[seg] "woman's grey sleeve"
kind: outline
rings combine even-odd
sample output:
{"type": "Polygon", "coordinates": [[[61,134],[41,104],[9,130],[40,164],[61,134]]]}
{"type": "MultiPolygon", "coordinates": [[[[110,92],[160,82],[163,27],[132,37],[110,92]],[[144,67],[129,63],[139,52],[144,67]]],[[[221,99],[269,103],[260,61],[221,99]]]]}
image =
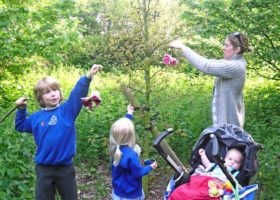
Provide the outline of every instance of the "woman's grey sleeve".
{"type": "Polygon", "coordinates": [[[206,74],[223,78],[234,78],[239,77],[241,73],[244,73],[245,69],[245,61],[241,60],[226,60],[222,59],[220,60],[208,59],[198,54],[186,46],[183,50],[183,54],[186,59],[196,68],[200,71],[206,74]]]}

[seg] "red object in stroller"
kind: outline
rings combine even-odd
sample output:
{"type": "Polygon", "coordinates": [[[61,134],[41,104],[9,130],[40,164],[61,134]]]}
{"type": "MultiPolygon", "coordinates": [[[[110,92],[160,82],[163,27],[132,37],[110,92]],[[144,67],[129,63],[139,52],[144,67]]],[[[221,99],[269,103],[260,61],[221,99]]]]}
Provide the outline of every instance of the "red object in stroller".
{"type": "MultiPolygon", "coordinates": [[[[200,148],[204,148],[209,159],[218,165],[231,183],[234,188],[238,188],[234,178],[231,175],[224,166],[224,162],[223,160],[229,148],[237,148],[242,152],[244,157],[243,164],[236,178],[239,184],[246,187],[233,195],[228,199],[240,199],[247,199],[249,198],[244,198],[249,195],[248,190],[253,191],[257,189],[257,185],[248,186],[250,180],[256,173],[258,169],[258,165],[257,152],[262,146],[254,141],[250,134],[244,130],[236,126],[227,124],[223,124],[219,125],[214,125],[204,130],[197,141],[192,150],[191,158],[189,162],[191,168],[189,173],[180,170],[180,165],[178,168],[177,164],[167,159],[169,157],[160,146],[160,142],[168,135],[172,132],[164,131],[154,142],[154,146],[171,167],[175,170],[175,176],[171,180],[168,186],[169,190],[163,199],[168,199],[169,195],[168,193],[175,193],[171,196],[177,196],[177,199],[199,199],[192,196],[192,198],[182,196],[186,191],[181,190],[184,186],[177,189],[180,185],[185,184],[183,185],[189,184],[191,175],[192,175],[197,167],[202,164],[198,152],[200,148]],[[182,198],[178,198],[178,194],[181,195],[182,198]]],[[[200,199],[208,199],[204,197],[200,199]]],[[[195,191],[192,189],[188,191],[195,191]]]]}

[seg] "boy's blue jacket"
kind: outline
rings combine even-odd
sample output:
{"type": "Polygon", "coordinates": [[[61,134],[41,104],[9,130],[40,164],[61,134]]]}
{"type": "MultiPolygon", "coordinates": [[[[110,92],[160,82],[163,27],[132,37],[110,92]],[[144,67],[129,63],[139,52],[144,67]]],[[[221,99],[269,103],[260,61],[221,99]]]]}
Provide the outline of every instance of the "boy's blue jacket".
{"type": "Polygon", "coordinates": [[[142,177],[148,174],[152,169],[151,165],[145,166],[141,166],[141,164],[139,158],[137,154],[131,147],[127,146],[121,146],[120,149],[122,153],[122,156],[120,162],[117,166],[112,165],[112,182],[114,190],[114,193],[119,196],[125,198],[136,198],[141,196],[142,194],[142,177]]]}
{"type": "Polygon", "coordinates": [[[15,120],[15,127],[17,131],[21,132],[25,132],[32,133],[34,137],[37,148],[35,158],[35,163],[39,164],[52,165],[70,165],[74,156],[76,152],[76,136],[75,121],[82,107],[81,97],[86,97],[88,92],[90,81],[86,76],[80,78],[76,85],[72,91],[67,101],[55,108],[50,110],[42,109],[34,113],[27,117],[27,109],[18,109],[15,120]]]}

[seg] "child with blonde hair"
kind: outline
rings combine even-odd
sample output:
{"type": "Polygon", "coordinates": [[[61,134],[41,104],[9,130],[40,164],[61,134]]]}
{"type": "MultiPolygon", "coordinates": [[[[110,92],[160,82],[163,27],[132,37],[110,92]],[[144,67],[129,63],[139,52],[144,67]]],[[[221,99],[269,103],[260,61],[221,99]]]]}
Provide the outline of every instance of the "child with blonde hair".
{"type": "Polygon", "coordinates": [[[76,136],[75,121],[82,107],[82,102],[81,98],[87,96],[88,90],[91,82],[95,74],[100,70],[101,66],[99,65],[93,65],[86,76],[81,77],[72,91],[69,97],[65,102],[61,104],[62,96],[58,81],[51,77],[45,77],[38,82],[34,90],[36,98],[41,107],[40,110],[30,115],[27,114],[26,101],[24,97],[19,98],[16,102],[18,109],[15,120],[15,127],[17,131],[32,133],[37,147],[34,161],[36,164],[35,168],[36,174],[36,200],[54,200],[56,192],[57,190],[62,200],[77,200],[77,187],[75,177],[75,171],[73,163],[73,158],[76,153],[76,136]]]}
{"type": "Polygon", "coordinates": [[[110,132],[110,154],[112,158],[112,183],[113,187],[112,198],[114,200],[144,200],[145,196],[142,187],[142,177],[148,174],[152,170],[157,168],[157,163],[153,162],[151,165],[143,166],[141,164],[137,153],[134,149],[136,144],[135,133],[135,129],[132,121],[134,108],[129,105],[127,111],[126,117],[118,120],[112,125],[110,132]]]}

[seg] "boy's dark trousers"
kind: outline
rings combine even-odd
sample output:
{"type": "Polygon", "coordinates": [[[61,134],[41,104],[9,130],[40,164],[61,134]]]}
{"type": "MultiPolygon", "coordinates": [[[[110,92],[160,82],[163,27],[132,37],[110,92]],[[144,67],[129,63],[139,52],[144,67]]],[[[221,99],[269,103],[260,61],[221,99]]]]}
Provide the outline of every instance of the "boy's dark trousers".
{"type": "Polygon", "coordinates": [[[37,164],[35,167],[37,181],[36,179],[36,200],[55,200],[56,189],[57,190],[61,198],[61,200],[77,200],[77,188],[75,176],[75,171],[74,166],[73,164],[66,166],[68,165],[43,165],[37,164]]]}

